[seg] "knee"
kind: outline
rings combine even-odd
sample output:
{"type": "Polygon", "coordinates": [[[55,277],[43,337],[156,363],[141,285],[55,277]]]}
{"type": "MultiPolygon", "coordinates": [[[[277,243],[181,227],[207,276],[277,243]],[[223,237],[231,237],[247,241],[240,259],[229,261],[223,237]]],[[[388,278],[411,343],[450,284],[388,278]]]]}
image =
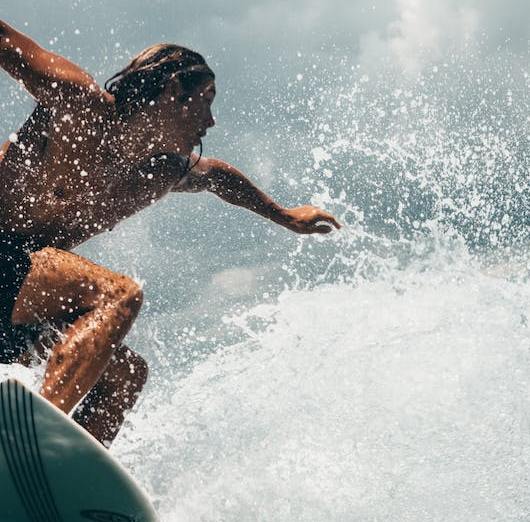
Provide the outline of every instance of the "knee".
{"type": "Polygon", "coordinates": [[[122,276],[115,289],[118,299],[123,302],[126,307],[136,316],[140,310],[143,302],[143,291],[139,284],[135,282],[132,278],[122,276]]]}
{"type": "Polygon", "coordinates": [[[141,287],[136,282],[131,279],[131,286],[129,292],[129,300],[130,306],[137,315],[143,303],[143,291],[141,287]]]}

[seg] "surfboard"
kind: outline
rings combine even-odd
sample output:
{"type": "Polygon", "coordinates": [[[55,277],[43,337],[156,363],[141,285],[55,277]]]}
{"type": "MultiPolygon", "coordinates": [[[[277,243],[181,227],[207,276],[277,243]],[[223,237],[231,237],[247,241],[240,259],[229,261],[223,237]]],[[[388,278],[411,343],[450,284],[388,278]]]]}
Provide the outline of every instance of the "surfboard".
{"type": "Polygon", "coordinates": [[[147,497],[129,474],[99,442],[53,405],[13,378],[0,383],[0,522],[157,522],[158,518],[147,497]]]}

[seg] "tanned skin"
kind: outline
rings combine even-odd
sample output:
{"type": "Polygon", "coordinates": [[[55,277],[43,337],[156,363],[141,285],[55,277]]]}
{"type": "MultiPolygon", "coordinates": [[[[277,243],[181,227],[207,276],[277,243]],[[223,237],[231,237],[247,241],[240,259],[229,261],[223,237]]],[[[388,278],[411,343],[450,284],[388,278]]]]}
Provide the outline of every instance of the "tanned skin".
{"type": "Polygon", "coordinates": [[[48,321],[66,327],[51,348],[40,394],[68,414],[80,402],[73,417],[99,440],[107,445],[114,439],[123,420],[124,412],[132,407],[147,378],[147,364],[140,356],[121,343],[141,308],[142,290],[132,279],[99,266],[69,251],[172,192],[210,191],[229,203],[246,208],[297,233],[326,233],[341,226],[331,214],[311,206],[286,209],[258,189],[236,168],[220,160],[203,158],[181,179],[181,170],[161,166],[151,177],[139,168],[158,153],[177,153],[185,157],[192,155],[192,165],[198,157],[191,152],[214,122],[210,108],[215,96],[214,81],[204,81],[183,104],[177,101],[182,94],[178,81],[171,82],[152,106],[148,105],[124,121],[117,114],[113,97],[98,86],[92,77],[75,64],[41,47],[31,39],[0,20],[0,66],[23,85],[38,103],[37,109],[18,133],[15,142],[7,141],[0,150],[0,228],[24,235],[37,237],[46,247],[32,254],[30,270],[19,292],[12,315],[12,323],[19,325],[48,321]]]}

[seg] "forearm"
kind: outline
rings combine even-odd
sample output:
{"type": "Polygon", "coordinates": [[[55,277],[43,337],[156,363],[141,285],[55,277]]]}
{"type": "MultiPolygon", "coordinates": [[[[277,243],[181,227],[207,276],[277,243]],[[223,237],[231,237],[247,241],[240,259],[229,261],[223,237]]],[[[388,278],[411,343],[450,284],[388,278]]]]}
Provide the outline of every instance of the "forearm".
{"type": "Polygon", "coordinates": [[[59,94],[75,94],[96,91],[96,84],[90,76],[75,64],[57,54],[43,48],[31,38],[13,28],[5,22],[0,20],[0,66],[14,78],[22,82],[27,90],[41,103],[59,103],[59,94]]]}
{"type": "Polygon", "coordinates": [[[11,62],[10,58],[17,56],[18,58],[18,62],[25,60],[32,61],[34,54],[40,50],[40,48],[37,43],[27,36],[18,31],[2,20],[0,20],[0,65],[4,66],[4,62],[8,66],[11,62]]]}
{"type": "Polygon", "coordinates": [[[43,50],[37,43],[27,36],[10,26],[5,21],[0,21],[0,66],[11,76],[17,81],[21,81],[29,92],[36,98],[38,98],[39,91],[45,88],[43,80],[43,76],[36,65],[43,50]]]}
{"type": "Polygon", "coordinates": [[[215,194],[228,203],[246,208],[264,217],[272,220],[277,223],[283,224],[285,218],[283,213],[285,209],[275,202],[269,196],[259,189],[247,178],[242,173],[232,166],[220,161],[216,161],[209,174],[209,185],[208,190],[215,194]]]}
{"type": "Polygon", "coordinates": [[[5,22],[2,20],[0,20],[0,53],[10,49],[12,45],[12,40],[15,33],[15,30],[5,22]]]}

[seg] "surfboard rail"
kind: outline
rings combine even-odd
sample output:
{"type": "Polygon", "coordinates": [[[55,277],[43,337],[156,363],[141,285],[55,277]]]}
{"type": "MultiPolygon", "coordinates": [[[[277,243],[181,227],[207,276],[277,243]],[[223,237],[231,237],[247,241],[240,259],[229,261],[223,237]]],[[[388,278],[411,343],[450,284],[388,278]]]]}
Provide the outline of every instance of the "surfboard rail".
{"type": "Polygon", "coordinates": [[[100,522],[157,522],[157,516],[147,497],[129,474],[99,442],[56,407],[27,388],[16,379],[9,379],[0,383],[0,490],[2,494],[0,505],[0,521],[5,522],[83,522],[89,520],[100,522]]]}

